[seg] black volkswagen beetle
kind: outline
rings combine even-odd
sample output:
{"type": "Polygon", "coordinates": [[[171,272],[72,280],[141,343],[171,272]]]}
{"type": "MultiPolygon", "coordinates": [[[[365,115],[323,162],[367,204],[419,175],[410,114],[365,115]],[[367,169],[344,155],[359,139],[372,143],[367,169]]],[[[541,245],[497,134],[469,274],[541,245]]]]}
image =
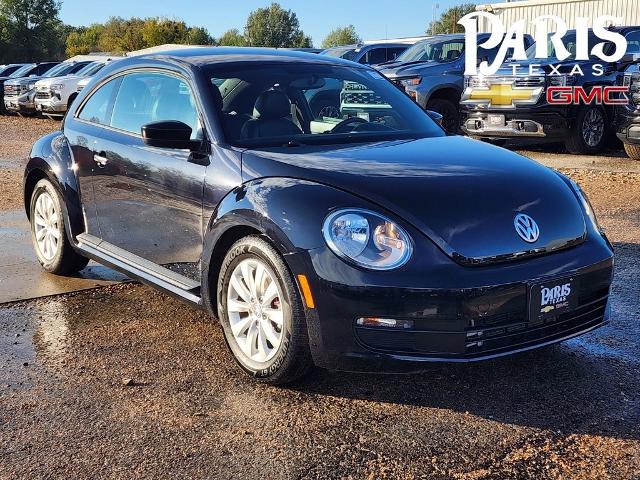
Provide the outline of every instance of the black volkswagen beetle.
{"type": "Polygon", "coordinates": [[[607,321],[613,249],[599,228],[587,198],[572,180],[520,155],[466,138],[446,135],[438,124],[406,95],[372,68],[329,57],[282,50],[216,48],[157,53],[112,63],[84,89],[65,118],[62,129],[36,142],[24,178],[25,207],[32,225],[33,245],[44,270],[61,275],[78,271],[94,259],[204,309],[220,320],[228,346],[241,368],[265,382],[284,383],[302,376],[313,364],[334,370],[417,371],[428,361],[471,361],[492,358],[557,342],[593,330],[607,321]],[[312,98],[339,85],[340,108],[314,114],[309,105],[312,98]]]}

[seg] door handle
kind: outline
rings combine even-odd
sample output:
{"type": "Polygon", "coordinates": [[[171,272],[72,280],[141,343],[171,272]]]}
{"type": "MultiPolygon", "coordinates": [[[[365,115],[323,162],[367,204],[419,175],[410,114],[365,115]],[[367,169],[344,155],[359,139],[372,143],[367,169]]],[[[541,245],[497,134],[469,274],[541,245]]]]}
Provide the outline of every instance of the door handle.
{"type": "Polygon", "coordinates": [[[101,152],[101,154],[94,153],[93,159],[100,168],[104,168],[108,162],[107,158],[103,152],[101,152]]]}

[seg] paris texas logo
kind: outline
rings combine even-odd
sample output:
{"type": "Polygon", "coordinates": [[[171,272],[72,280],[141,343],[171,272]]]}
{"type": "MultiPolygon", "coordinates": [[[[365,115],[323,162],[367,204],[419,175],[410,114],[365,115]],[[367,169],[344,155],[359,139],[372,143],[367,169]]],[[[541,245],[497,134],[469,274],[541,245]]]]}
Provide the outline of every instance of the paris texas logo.
{"type": "MultiPolygon", "coordinates": [[[[606,15],[596,18],[590,30],[588,18],[580,17],[576,18],[575,34],[570,35],[573,53],[565,45],[564,40],[569,32],[566,22],[562,18],[552,15],[539,16],[532,21],[535,41],[535,55],[527,54],[525,38],[526,22],[522,20],[517,21],[507,29],[498,16],[485,11],[477,11],[464,16],[459,22],[465,29],[465,76],[493,76],[503,66],[511,70],[512,75],[532,76],[538,73],[543,65],[535,63],[535,60],[545,61],[544,66],[549,77],[558,76],[585,76],[584,63],[596,58],[604,63],[590,62],[591,74],[596,78],[602,76],[607,70],[607,66],[622,60],[626,53],[628,46],[626,38],[621,34],[608,28],[608,26],[621,24],[623,19],[606,15]],[[478,21],[481,17],[487,20],[492,34],[483,42],[478,45],[478,21]],[[499,46],[498,52],[493,62],[478,58],[478,48],[494,49],[499,46]],[[593,35],[602,41],[594,44],[590,39],[593,35]],[[564,63],[567,60],[575,60],[574,65],[564,63]],[[552,62],[549,62],[551,51],[554,52],[552,62]],[[510,63],[504,64],[508,57],[510,63]]],[[[627,105],[629,87],[621,86],[594,85],[587,88],[579,86],[555,85],[547,87],[546,98],[548,103],[565,105],[576,104],[590,104],[627,105]]],[[[503,91],[509,96],[509,85],[505,85],[498,95],[503,91]]],[[[512,98],[504,98],[508,105],[512,105],[512,98]]],[[[495,96],[496,92],[490,92],[495,96]]]]}

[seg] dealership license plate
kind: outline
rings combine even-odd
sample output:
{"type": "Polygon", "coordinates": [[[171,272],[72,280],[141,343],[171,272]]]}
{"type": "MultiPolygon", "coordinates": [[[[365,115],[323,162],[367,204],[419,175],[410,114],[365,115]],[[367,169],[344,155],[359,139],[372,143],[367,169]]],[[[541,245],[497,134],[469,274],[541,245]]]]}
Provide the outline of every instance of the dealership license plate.
{"type": "Polygon", "coordinates": [[[490,126],[499,127],[503,127],[507,124],[506,123],[505,115],[489,114],[487,118],[487,121],[490,126]]]}
{"type": "Polygon", "coordinates": [[[577,282],[574,277],[564,277],[564,278],[545,281],[531,285],[529,299],[529,322],[532,324],[540,323],[557,316],[572,310],[576,308],[578,299],[577,282]]]}

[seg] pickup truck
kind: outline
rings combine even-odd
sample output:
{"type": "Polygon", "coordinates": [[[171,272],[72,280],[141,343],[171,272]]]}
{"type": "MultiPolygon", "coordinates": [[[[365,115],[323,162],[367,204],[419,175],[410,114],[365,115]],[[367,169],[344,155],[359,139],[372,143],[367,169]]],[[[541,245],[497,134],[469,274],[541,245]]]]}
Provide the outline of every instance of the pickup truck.
{"type": "MultiPolygon", "coordinates": [[[[0,76],[0,93],[3,94],[6,92],[5,87],[5,82],[28,77],[37,77],[45,74],[49,70],[58,64],[58,62],[44,62],[40,63],[15,64],[19,67],[12,72],[7,71],[3,71],[2,76],[0,76]]],[[[8,113],[5,107],[4,101],[0,101],[0,113],[4,114],[8,113]]],[[[9,95],[14,95],[14,89],[13,86],[8,90],[9,95]]],[[[15,94],[20,93],[16,89],[15,94]]]]}
{"type": "MultiPolygon", "coordinates": [[[[597,86],[617,86],[624,74],[625,64],[621,62],[616,64],[603,62],[596,57],[585,61],[576,60],[574,54],[562,61],[557,58],[553,44],[549,42],[547,59],[535,58],[536,46],[531,46],[527,51],[528,60],[506,63],[492,76],[470,76],[465,78],[465,90],[461,101],[462,119],[462,130],[472,137],[497,141],[532,138],[541,141],[563,142],[569,152],[575,154],[594,154],[600,152],[614,136],[612,127],[615,114],[614,107],[593,103],[588,104],[582,103],[566,105],[552,104],[547,101],[547,88],[564,86],[583,87],[587,92],[597,86]],[[578,67],[582,70],[583,75],[571,73],[578,67]]],[[[614,27],[610,29],[626,37],[628,44],[628,53],[640,52],[640,27],[614,27]]],[[[577,47],[576,32],[571,30],[561,39],[569,52],[575,52],[577,47]]],[[[603,41],[590,31],[588,36],[589,50],[603,41]]],[[[604,53],[611,53],[614,44],[607,44],[604,53]]]]}
{"type": "Polygon", "coordinates": [[[58,77],[46,78],[38,81],[35,85],[35,107],[37,111],[48,116],[54,116],[63,115],[77,96],[78,92],[78,84],[82,79],[92,77],[113,59],[111,58],[105,58],[104,60],[100,60],[89,63],[75,74],[58,77]]]}
{"type": "MultiPolygon", "coordinates": [[[[443,126],[448,133],[457,133],[460,125],[459,103],[464,88],[465,50],[465,34],[446,34],[433,36],[415,44],[404,52],[394,61],[381,64],[376,67],[381,73],[403,90],[421,106],[427,110],[434,111],[443,116],[443,126]]],[[[488,50],[479,47],[478,58],[492,63],[498,52],[498,47],[488,50]]],[[[490,34],[479,34],[478,43],[486,41],[490,34]]],[[[534,42],[530,36],[524,36],[527,46],[534,42]]]]}
{"type": "Polygon", "coordinates": [[[629,157],[634,160],[640,160],[640,63],[633,63],[627,67],[623,79],[623,85],[629,87],[629,105],[617,107],[616,114],[614,122],[617,136],[622,142],[626,152],[629,157]]]}
{"type": "Polygon", "coordinates": [[[33,76],[6,81],[4,87],[4,104],[7,111],[27,115],[36,113],[35,100],[36,93],[35,86],[39,80],[47,78],[55,78],[76,73],[86,66],[91,61],[67,61],[57,65],[49,70],[42,77],[33,76]]]}

